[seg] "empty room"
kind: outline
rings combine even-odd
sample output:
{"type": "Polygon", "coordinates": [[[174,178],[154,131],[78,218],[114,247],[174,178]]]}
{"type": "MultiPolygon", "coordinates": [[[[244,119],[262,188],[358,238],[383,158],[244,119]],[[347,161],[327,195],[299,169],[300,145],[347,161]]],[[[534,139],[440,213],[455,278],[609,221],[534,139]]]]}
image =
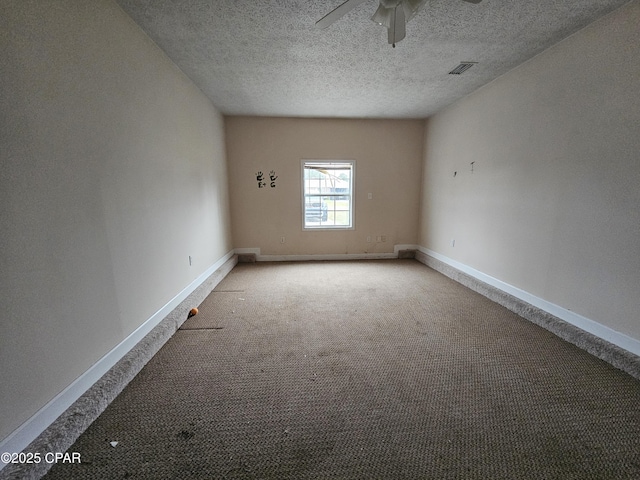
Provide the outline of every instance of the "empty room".
{"type": "Polygon", "coordinates": [[[518,2],[479,0],[220,1],[216,0],[0,0],[0,288],[0,479],[174,478],[379,479],[639,479],[640,471],[640,0],[589,0],[518,2]]]}

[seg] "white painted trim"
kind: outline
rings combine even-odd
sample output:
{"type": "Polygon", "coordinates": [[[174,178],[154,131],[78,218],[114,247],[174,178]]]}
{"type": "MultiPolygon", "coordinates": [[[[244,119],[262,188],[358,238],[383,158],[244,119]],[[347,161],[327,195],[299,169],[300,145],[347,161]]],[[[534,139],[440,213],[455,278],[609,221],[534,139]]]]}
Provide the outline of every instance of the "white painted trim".
{"type": "Polygon", "coordinates": [[[301,203],[302,217],[301,219],[302,231],[306,232],[315,231],[344,231],[355,230],[355,210],[356,212],[354,185],[356,165],[356,159],[345,159],[341,160],[335,159],[306,159],[302,158],[300,163],[301,167],[301,203]],[[305,198],[305,165],[308,163],[322,163],[351,164],[351,169],[349,193],[350,201],[350,226],[336,226],[306,227],[305,208],[306,201],[305,198]]]}
{"type": "Polygon", "coordinates": [[[636,355],[640,355],[640,341],[612,329],[595,321],[536,296],[457,261],[426,248],[419,246],[417,250],[464,273],[534,306],[578,328],[594,335],[623,349],[636,355]]]}
{"type": "Polygon", "coordinates": [[[287,255],[262,255],[260,248],[235,248],[235,254],[256,254],[256,261],[274,262],[295,261],[318,261],[323,260],[327,261],[352,260],[392,259],[398,258],[398,254],[400,250],[416,250],[419,248],[415,245],[402,244],[398,245],[394,245],[394,253],[365,253],[343,254],[309,254],[287,255]]]}
{"type": "MultiPolygon", "coordinates": [[[[8,436],[0,442],[0,452],[21,452],[46,429],[136,345],[173,310],[199,286],[234,255],[233,249],[217,261],[147,320],[119,344],[106,354],[86,371],[8,436]]],[[[0,461],[0,471],[8,464],[0,461]]]]}

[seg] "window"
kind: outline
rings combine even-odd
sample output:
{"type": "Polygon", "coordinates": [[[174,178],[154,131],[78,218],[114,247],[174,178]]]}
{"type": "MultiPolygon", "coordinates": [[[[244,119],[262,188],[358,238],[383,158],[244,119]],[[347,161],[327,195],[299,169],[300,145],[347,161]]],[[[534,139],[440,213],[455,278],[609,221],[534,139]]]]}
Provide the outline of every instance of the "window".
{"type": "Polygon", "coordinates": [[[303,226],[307,229],[348,229],[353,228],[353,193],[355,161],[303,161],[303,226]]]}

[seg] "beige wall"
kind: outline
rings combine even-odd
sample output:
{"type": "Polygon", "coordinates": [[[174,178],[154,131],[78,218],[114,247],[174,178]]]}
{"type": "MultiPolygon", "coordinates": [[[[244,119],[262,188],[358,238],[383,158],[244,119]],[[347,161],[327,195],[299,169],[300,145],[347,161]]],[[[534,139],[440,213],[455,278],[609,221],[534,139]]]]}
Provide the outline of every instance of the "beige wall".
{"type": "Polygon", "coordinates": [[[640,341],[640,23],[640,2],[635,1],[583,30],[430,119],[426,131],[420,245],[640,341]]]}
{"type": "Polygon", "coordinates": [[[0,151],[2,170],[0,183],[1,242],[0,437],[2,440],[217,261],[231,250],[223,119],[205,97],[111,0],[20,1],[3,1],[0,6],[0,151]]]}
{"type": "Polygon", "coordinates": [[[226,140],[229,165],[231,205],[235,248],[259,248],[262,255],[356,254],[393,252],[393,244],[416,244],[418,231],[416,220],[418,211],[424,122],[420,120],[365,120],[226,117],[226,140]],[[301,163],[302,159],[343,159],[356,161],[355,191],[355,229],[344,231],[302,231],[301,163]],[[276,188],[258,188],[255,175],[259,171],[268,174],[272,169],[277,174],[276,188]],[[375,242],[376,236],[386,236],[386,242],[375,242]],[[372,237],[372,243],[366,243],[367,235],[372,237]],[[279,243],[284,235],[285,243],[279,243]]]}

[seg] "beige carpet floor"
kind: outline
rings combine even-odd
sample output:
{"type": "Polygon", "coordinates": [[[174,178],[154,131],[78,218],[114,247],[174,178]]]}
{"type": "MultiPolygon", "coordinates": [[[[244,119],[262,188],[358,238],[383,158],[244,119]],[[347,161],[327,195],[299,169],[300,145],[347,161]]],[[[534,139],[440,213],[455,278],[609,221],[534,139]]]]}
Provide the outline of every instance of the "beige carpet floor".
{"type": "Polygon", "coordinates": [[[533,324],[413,260],[377,261],[239,264],[200,305],[200,314],[192,316],[69,450],[81,453],[82,465],[56,465],[45,478],[50,479],[374,479],[640,479],[640,382],[533,324]]]}

